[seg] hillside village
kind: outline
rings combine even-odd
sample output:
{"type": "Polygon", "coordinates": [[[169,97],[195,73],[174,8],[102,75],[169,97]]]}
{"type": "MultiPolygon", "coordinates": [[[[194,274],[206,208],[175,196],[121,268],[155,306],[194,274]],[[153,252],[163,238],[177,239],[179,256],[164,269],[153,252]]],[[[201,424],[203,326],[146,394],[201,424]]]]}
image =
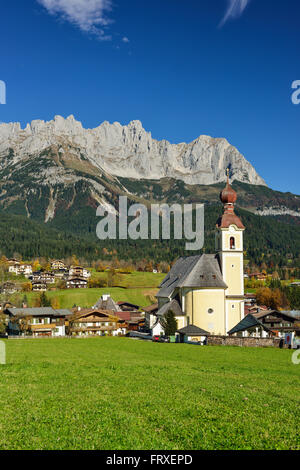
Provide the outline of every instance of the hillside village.
{"type": "MultiPolygon", "coordinates": [[[[269,276],[266,271],[246,273],[243,246],[243,233],[246,228],[234,210],[237,195],[230,185],[228,176],[227,184],[220,197],[225,209],[216,226],[216,254],[206,254],[179,258],[169,267],[165,262],[155,266],[149,262],[140,267],[140,275],[152,275],[152,289],[144,299],[143,305],[118,299],[113,289],[120,285],[122,276],[132,277],[134,268],[128,263],[103,264],[98,262],[97,269],[81,266],[74,255],[69,263],[59,260],[24,262],[19,258],[8,259],[3,256],[1,260],[1,334],[10,337],[39,337],[130,336],[135,338],[160,341],[189,342],[200,344],[214,344],[214,338],[240,337],[245,338],[278,339],[276,345],[283,345],[280,341],[290,334],[295,340],[300,334],[300,285],[297,280],[281,281],[277,272],[269,276]],[[102,293],[94,305],[78,305],[71,303],[75,292],[90,289],[102,293]],[[61,308],[57,292],[65,292],[69,302],[68,308],[61,308]],[[103,292],[104,288],[111,288],[111,292],[103,292]]],[[[144,287],[149,287],[145,276],[144,287]]],[[[133,290],[138,288],[131,285],[133,290]]]]}

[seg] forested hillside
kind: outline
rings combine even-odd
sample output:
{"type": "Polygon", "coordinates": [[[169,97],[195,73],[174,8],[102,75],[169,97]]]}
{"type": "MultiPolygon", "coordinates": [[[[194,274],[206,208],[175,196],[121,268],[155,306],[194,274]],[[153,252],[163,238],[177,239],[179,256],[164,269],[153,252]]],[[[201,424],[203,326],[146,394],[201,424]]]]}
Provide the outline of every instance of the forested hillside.
{"type": "MultiPolygon", "coordinates": [[[[40,256],[54,258],[64,258],[75,254],[89,261],[97,259],[111,259],[115,257],[119,259],[136,261],[146,259],[156,262],[165,261],[169,263],[180,256],[195,254],[185,250],[185,240],[121,240],[98,240],[96,236],[96,225],[98,220],[93,209],[85,210],[81,209],[64,219],[56,219],[56,224],[39,223],[22,216],[0,212],[0,251],[10,258],[16,253],[21,254],[24,259],[40,256]]],[[[270,269],[280,268],[285,266],[290,267],[300,268],[300,227],[281,222],[271,217],[260,217],[241,209],[236,209],[246,226],[245,239],[246,258],[251,264],[260,266],[263,262],[270,269]]],[[[222,205],[205,206],[205,243],[203,251],[213,253],[215,249],[214,244],[214,238],[216,221],[222,211],[222,205]]]]}

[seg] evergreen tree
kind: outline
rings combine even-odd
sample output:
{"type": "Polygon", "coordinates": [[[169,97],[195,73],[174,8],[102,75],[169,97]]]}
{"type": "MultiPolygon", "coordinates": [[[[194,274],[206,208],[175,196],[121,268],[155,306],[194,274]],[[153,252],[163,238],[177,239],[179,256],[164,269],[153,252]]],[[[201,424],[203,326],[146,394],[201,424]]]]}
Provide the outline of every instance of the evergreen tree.
{"type": "Polygon", "coordinates": [[[178,328],[178,324],[173,311],[171,310],[169,310],[164,316],[164,317],[161,322],[161,324],[164,330],[166,335],[169,336],[174,335],[178,328]]]}

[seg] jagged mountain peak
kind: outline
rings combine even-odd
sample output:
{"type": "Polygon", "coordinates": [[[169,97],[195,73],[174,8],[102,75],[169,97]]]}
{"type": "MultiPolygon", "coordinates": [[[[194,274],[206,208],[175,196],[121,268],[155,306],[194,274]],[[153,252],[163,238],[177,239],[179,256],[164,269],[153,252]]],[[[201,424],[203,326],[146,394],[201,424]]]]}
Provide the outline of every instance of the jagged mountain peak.
{"type": "Polygon", "coordinates": [[[254,168],[237,149],[224,138],[215,138],[205,135],[201,135],[190,143],[173,144],[164,139],[160,141],[153,139],[151,133],[146,131],[140,120],[134,120],[124,126],[117,122],[112,124],[106,121],[94,129],[85,129],[80,121],[75,120],[75,116],[71,115],[66,118],[56,115],[52,121],[35,120],[22,129],[19,123],[0,124],[0,158],[6,155],[9,149],[13,150],[16,159],[21,160],[26,156],[35,155],[54,145],[67,145],[80,159],[82,155],[93,165],[101,171],[105,171],[113,175],[139,179],[159,179],[163,177],[169,177],[184,181],[189,184],[203,184],[208,185],[225,181],[226,168],[230,167],[232,179],[256,185],[266,185],[265,181],[258,175],[254,168]]]}

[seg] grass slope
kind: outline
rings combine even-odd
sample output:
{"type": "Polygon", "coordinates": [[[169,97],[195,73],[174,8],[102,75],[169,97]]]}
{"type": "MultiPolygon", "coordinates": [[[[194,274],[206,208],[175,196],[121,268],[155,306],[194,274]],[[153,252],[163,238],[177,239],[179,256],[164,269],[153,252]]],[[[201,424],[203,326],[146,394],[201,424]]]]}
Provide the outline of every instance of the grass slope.
{"type": "MultiPolygon", "coordinates": [[[[75,289],[52,291],[47,292],[46,294],[49,299],[57,298],[59,301],[60,308],[71,308],[75,305],[83,307],[92,307],[103,294],[110,294],[111,296],[116,302],[121,301],[127,301],[142,307],[149,305],[153,302],[147,297],[155,295],[158,289],[147,289],[143,288],[131,289],[127,289],[116,287],[110,288],[75,289]]],[[[36,292],[26,293],[30,308],[34,303],[34,299],[40,296],[40,293],[36,292]]],[[[12,296],[12,301],[15,299],[12,296]]]]}
{"type": "Polygon", "coordinates": [[[0,366],[0,397],[2,405],[0,417],[0,449],[100,449],[104,450],[137,449],[180,450],[207,449],[300,449],[299,430],[300,367],[292,364],[290,350],[233,348],[229,347],[199,347],[187,345],[159,344],[136,341],[124,338],[96,338],[92,339],[56,339],[6,341],[8,365],[0,366]]]}

